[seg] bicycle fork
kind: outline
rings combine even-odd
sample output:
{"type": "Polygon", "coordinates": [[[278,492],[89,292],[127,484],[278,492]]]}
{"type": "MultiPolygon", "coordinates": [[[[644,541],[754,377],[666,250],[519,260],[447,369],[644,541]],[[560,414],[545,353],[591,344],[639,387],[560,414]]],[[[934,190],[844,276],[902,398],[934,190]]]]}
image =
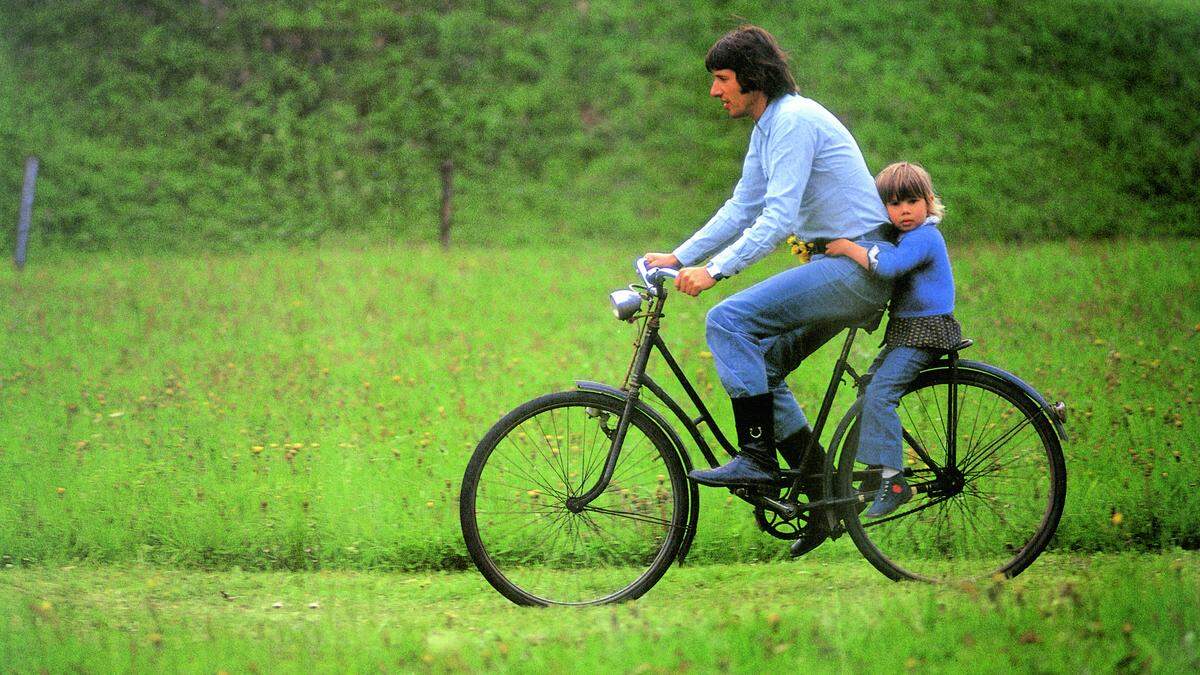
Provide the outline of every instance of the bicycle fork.
{"type": "Polygon", "coordinates": [[[646,320],[635,345],[635,355],[627,375],[624,388],[628,393],[623,410],[614,433],[611,436],[611,446],[600,476],[596,483],[584,494],[568,498],[565,504],[566,508],[574,513],[582,512],[588,505],[606,490],[612,478],[629,425],[640,397],[642,381],[651,351],[659,329],[662,306],[665,301],[665,294],[658,295],[654,304],[646,314],[646,320]]]}

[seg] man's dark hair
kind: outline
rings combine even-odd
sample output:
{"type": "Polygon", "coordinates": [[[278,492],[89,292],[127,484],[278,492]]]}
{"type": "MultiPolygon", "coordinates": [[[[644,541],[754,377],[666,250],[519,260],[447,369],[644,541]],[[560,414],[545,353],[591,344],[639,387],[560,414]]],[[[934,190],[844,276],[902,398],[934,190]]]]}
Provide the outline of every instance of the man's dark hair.
{"type": "Polygon", "coordinates": [[[744,25],[724,35],[709,50],[705,59],[706,70],[711,71],[729,69],[735,72],[742,92],[763,91],[769,101],[798,90],[787,65],[787,56],[770,33],[763,29],[752,25],[744,25]]]}

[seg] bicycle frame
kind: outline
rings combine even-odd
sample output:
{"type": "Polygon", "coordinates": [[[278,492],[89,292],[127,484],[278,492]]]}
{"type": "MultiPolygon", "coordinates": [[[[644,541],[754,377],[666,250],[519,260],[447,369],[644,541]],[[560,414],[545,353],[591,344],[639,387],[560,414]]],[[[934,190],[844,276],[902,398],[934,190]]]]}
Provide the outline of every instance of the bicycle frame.
{"type": "MultiPolygon", "coordinates": [[[[577,386],[625,399],[624,407],[602,472],[596,483],[585,493],[567,500],[566,507],[575,512],[581,511],[607,488],[613,474],[630,421],[636,410],[648,414],[675,440],[686,466],[691,464],[686,448],[663,418],[641,400],[642,388],[648,389],[683,425],[711,468],[721,464],[699,428],[705,424],[716,441],[730,458],[738,452],[721,431],[708,409],[659,334],[667,294],[661,286],[642,287],[644,298],[650,299],[649,309],[626,319],[631,322],[642,319],[633,357],[622,387],[618,390],[598,383],[579,381],[577,386]],[[645,371],[652,353],[656,349],[699,414],[693,417],[645,371]]],[[[790,519],[805,511],[825,510],[832,535],[837,537],[836,507],[863,501],[863,496],[834,497],[833,482],[837,461],[836,452],[828,452],[822,469],[823,499],[803,504],[798,502],[804,476],[799,470],[782,470],[780,475],[792,480],[782,500],[738,487],[731,491],[739,498],[790,519]]],[[[845,376],[849,374],[854,388],[864,387],[866,376],[857,372],[849,363],[849,356],[858,328],[850,326],[813,425],[813,432],[804,453],[811,452],[825,429],[836,395],[845,376]]],[[[924,492],[955,481],[954,471],[957,464],[957,377],[952,375],[947,394],[948,429],[946,466],[939,467],[905,430],[905,438],[927,466],[934,467],[936,480],[914,486],[917,491],[924,492]]],[[[956,351],[950,350],[936,367],[946,367],[956,374],[960,368],[969,368],[994,374],[1014,384],[1039,406],[1064,440],[1062,403],[1052,407],[1031,387],[1010,373],[986,364],[960,360],[956,351]]],[[[848,422],[857,415],[859,404],[856,400],[835,434],[833,446],[839,447],[848,422]]]]}
{"type": "MultiPolygon", "coordinates": [[[[624,395],[625,407],[616,429],[605,465],[595,485],[584,494],[568,500],[567,507],[572,510],[581,510],[607,488],[615,468],[631,417],[639,407],[643,387],[647,389],[678,418],[709,465],[715,468],[721,464],[700,430],[700,424],[706,425],[716,441],[730,458],[738,452],[722,432],[702,399],[670,351],[660,334],[661,321],[667,293],[650,293],[651,305],[645,313],[629,318],[631,322],[641,318],[643,323],[635,344],[635,352],[620,393],[624,395]],[[692,418],[678,402],[646,372],[651,352],[657,350],[699,414],[692,418]]],[[[857,388],[863,379],[848,362],[848,356],[858,329],[851,326],[844,342],[816,419],[806,453],[817,443],[825,426],[843,377],[848,373],[857,388]]],[[[733,491],[741,498],[753,504],[762,506],[791,519],[803,509],[829,508],[855,499],[826,499],[802,507],[795,503],[802,475],[799,471],[784,470],[781,474],[794,480],[784,501],[743,490],[733,491]]],[[[831,469],[834,465],[831,452],[823,471],[826,494],[832,494],[831,469]]],[[[602,385],[582,381],[577,383],[581,388],[599,390],[610,389],[602,385]]]]}

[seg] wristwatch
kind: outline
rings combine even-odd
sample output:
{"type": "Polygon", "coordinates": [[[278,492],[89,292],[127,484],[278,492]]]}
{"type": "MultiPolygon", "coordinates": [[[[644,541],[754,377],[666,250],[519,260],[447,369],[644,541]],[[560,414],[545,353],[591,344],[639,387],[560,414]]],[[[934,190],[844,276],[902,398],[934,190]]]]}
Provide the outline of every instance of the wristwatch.
{"type": "Polygon", "coordinates": [[[718,265],[713,261],[711,261],[706,264],[705,268],[713,279],[719,281],[727,278],[718,265]]]}

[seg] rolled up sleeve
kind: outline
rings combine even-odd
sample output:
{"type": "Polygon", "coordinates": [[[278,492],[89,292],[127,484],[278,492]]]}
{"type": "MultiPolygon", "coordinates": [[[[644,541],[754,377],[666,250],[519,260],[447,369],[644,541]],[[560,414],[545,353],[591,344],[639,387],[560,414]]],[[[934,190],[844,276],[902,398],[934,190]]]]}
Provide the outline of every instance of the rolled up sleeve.
{"type": "Polygon", "coordinates": [[[756,142],[751,142],[743,164],[742,174],[730,198],[705,225],[673,252],[683,266],[692,266],[730,245],[762,209],[764,197],[768,187],[756,142]]]}
{"type": "Polygon", "coordinates": [[[735,274],[768,254],[793,230],[810,176],[816,149],[816,135],[811,126],[798,119],[786,116],[778,119],[767,142],[764,163],[766,182],[761,211],[752,224],[739,237],[712,259],[728,275],[735,274]]]}

